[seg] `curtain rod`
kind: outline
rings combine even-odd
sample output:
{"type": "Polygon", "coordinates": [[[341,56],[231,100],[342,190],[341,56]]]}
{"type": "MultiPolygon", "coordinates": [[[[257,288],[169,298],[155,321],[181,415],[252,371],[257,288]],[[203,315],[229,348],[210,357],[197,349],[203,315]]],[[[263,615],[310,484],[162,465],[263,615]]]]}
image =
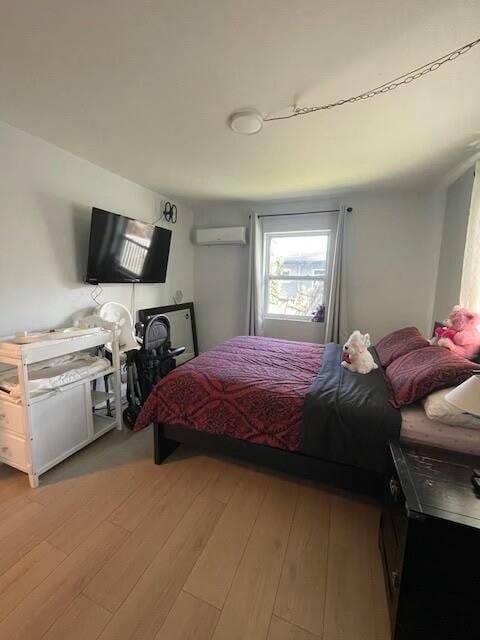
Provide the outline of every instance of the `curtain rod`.
{"type": "MultiPolygon", "coordinates": [[[[259,214],[258,217],[259,218],[278,217],[294,215],[303,215],[320,214],[335,213],[339,213],[341,209],[333,209],[331,210],[325,210],[302,212],[294,212],[271,214],[259,214]]],[[[347,207],[345,212],[351,213],[354,209],[351,207],[347,207]]]]}

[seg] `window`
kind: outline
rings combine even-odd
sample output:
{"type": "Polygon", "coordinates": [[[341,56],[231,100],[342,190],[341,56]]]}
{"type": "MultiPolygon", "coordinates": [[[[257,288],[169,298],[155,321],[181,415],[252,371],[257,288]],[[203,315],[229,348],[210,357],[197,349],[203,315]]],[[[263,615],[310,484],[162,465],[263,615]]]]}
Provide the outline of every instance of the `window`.
{"type": "Polygon", "coordinates": [[[315,231],[311,232],[265,233],[265,303],[264,316],[274,318],[311,319],[312,315],[325,300],[327,283],[328,262],[330,231],[315,231]]]}

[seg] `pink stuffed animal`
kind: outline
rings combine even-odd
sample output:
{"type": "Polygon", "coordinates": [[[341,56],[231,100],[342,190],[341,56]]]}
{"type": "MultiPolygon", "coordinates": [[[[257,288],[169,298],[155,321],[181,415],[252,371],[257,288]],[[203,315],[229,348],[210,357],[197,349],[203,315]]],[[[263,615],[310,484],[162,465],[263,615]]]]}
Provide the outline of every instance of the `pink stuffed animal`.
{"type": "Polygon", "coordinates": [[[436,330],[432,344],[438,344],[438,346],[444,347],[466,358],[473,358],[480,349],[480,331],[478,327],[480,323],[480,315],[456,304],[445,322],[446,326],[436,330]]]}

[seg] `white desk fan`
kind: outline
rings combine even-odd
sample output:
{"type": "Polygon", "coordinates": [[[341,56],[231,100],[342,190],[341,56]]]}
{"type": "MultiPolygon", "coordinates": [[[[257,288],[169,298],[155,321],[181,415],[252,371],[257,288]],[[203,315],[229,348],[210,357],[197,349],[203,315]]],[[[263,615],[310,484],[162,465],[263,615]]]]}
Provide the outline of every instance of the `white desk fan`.
{"type": "MultiPolygon", "coordinates": [[[[119,348],[120,352],[126,352],[134,350],[139,350],[140,346],[135,335],[134,326],[130,311],[124,305],[114,302],[106,302],[100,308],[98,314],[101,319],[105,321],[115,323],[119,334],[119,348]]],[[[111,350],[111,345],[107,343],[106,347],[111,350]]]]}
{"type": "MultiPolygon", "coordinates": [[[[115,302],[106,302],[100,308],[98,314],[102,320],[116,324],[119,341],[119,352],[124,354],[127,376],[126,380],[127,384],[127,396],[128,406],[123,413],[124,420],[129,428],[133,428],[135,418],[131,418],[132,415],[136,417],[141,409],[137,402],[139,395],[139,384],[135,360],[136,356],[135,352],[140,350],[141,346],[135,335],[133,321],[130,311],[124,306],[115,302]]],[[[109,345],[105,345],[107,349],[109,345]]]]}

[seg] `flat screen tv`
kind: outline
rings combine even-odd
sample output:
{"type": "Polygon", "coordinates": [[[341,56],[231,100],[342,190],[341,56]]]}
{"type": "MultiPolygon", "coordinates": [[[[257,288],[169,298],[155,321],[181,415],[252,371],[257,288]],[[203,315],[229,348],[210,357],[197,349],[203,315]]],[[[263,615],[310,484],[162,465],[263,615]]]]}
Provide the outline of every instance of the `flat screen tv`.
{"type": "Polygon", "coordinates": [[[92,212],[86,282],[93,284],[104,283],[165,283],[166,277],[172,231],[100,209],[93,207],[92,212]]]}

